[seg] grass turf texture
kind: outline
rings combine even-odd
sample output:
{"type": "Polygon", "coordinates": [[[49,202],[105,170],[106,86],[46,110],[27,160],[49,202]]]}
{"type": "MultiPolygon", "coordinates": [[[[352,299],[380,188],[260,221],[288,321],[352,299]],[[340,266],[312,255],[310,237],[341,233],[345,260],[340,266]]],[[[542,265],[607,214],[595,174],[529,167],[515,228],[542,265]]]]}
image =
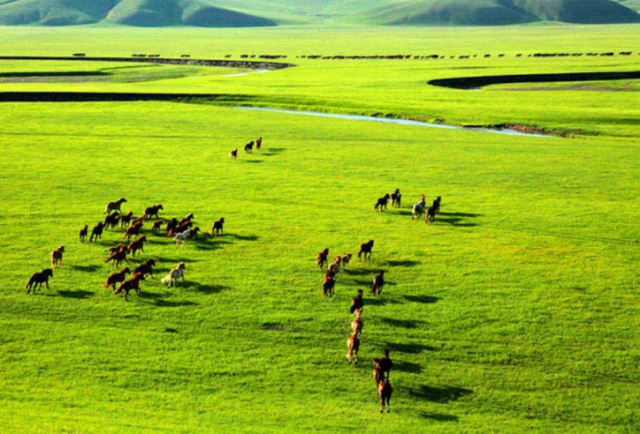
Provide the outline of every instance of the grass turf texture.
{"type": "MultiPolygon", "coordinates": [[[[1,423],[6,431],[189,431],[223,429],[230,431],[362,430],[366,432],[471,431],[622,432],[637,429],[638,337],[637,263],[638,259],[638,146],[632,92],[581,91],[506,92],[511,103],[491,115],[505,122],[525,115],[536,117],[544,126],[569,125],[601,132],[601,136],[572,139],[511,137],[250,112],[212,106],[165,103],[1,104],[0,202],[4,271],[0,277],[0,318],[3,328],[0,347],[1,423]],[[123,207],[139,214],[146,205],[163,202],[166,216],[182,216],[192,211],[203,230],[222,215],[227,219],[226,237],[176,247],[164,237],[151,237],[146,256],[160,261],[156,279],[143,284],[143,296],[127,303],[101,287],[110,269],[102,264],[106,248],[121,239],[121,231],[108,231],[99,245],[80,245],[76,234],[82,225],[97,222],[106,202],[124,195],[130,201],[123,207]],[[329,245],[332,254],[352,252],[369,237],[376,240],[373,259],[340,276],[335,300],[321,301],[321,274],[314,264],[314,253],[329,245]],[[389,284],[380,300],[367,299],[360,367],[349,366],[344,359],[350,319],[348,301],[381,268],[388,270],[389,284]],[[370,363],[388,345],[398,368],[391,374],[395,390],[391,415],[379,416],[370,363]],[[49,251],[63,243],[68,248],[64,264],[42,295],[25,296],[22,287],[32,272],[47,267],[49,251]],[[443,215],[433,227],[410,219],[407,206],[421,193],[444,196],[443,215]],[[403,190],[405,209],[380,215],[372,211],[375,198],[398,187],[403,190]],[[166,290],[158,279],[180,260],[187,260],[187,286],[166,290]],[[261,135],[266,138],[263,152],[229,161],[228,151],[261,135]]],[[[506,60],[431,63],[302,61],[292,70],[242,77],[191,77],[135,83],[4,83],[0,90],[189,90],[258,94],[266,104],[304,100],[304,107],[364,113],[385,108],[408,117],[437,111],[450,119],[478,120],[497,107],[502,85],[486,93],[429,89],[423,83],[433,76],[458,76],[469,65],[493,72],[597,68],[626,69],[636,59],[506,60]]],[[[631,44],[622,27],[617,40],[609,29],[581,41],[584,50],[631,44]]],[[[413,50],[433,32],[392,33],[388,49],[413,50]]],[[[70,42],[61,51],[76,43],[96,51],[117,51],[125,43],[116,37],[116,47],[105,48],[93,32],[70,42]]],[[[310,36],[300,42],[277,40],[290,57],[311,49],[310,36]]],[[[260,33],[247,32],[241,49],[258,51],[268,45],[260,33]]],[[[526,50],[519,37],[534,30],[511,30],[512,50],[526,50]]],[[[96,70],[106,65],[66,64],[56,70],[96,70]]],[[[221,38],[209,45],[211,58],[227,50],[221,38]]],[[[371,41],[347,48],[361,53],[378,49],[371,41]]],[[[551,37],[535,49],[556,50],[561,41],[551,37]]],[[[434,49],[447,49],[449,32],[433,41],[434,49]]],[[[331,37],[323,49],[348,50],[331,37]]],[[[40,72],[53,70],[36,62],[23,69],[40,72]]],[[[471,35],[463,47],[482,47],[471,35]]],[[[197,31],[184,44],[207,36],[197,31]]],[[[159,32],[145,43],[161,43],[159,32]]],[[[507,52],[505,41],[491,48],[507,52]]],[[[552,29],[570,39],[572,31],[552,29]]],[[[47,32],[22,37],[31,41],[47,32]]]]}

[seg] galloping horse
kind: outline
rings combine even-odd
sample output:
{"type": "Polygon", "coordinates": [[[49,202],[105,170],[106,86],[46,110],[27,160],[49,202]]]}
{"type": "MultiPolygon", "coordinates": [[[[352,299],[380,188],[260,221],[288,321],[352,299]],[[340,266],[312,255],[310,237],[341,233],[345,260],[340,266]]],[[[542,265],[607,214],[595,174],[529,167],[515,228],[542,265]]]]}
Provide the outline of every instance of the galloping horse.
{"type": "Polygon", "coordinates": [[[47,289],[49,289],[48,280],[53,277],[53,269],[46,269],[39,273],[34,273],[25,287],[28,295],[33,287],[34,294],[38,288],[42,286],[43,282],[45,284],[47,289]]]}

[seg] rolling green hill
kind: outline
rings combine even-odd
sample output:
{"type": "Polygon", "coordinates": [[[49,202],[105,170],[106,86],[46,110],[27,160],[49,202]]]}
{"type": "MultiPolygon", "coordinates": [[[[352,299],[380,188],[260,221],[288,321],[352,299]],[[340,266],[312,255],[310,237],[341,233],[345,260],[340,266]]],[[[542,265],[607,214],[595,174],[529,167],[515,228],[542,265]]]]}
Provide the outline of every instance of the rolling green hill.
{"type": "Polygon", "coordinates": [[[213,27],[257,27],[288,23],[365,22],[387,25],[470,25],[475,26],[520,24],[541,21],[554,21],[584,24],[590,23],[603,24],[640,22],[640,15],[632,9],[640,9],[640,0],[402,0],[309,0],[305,2],[290,0],[0,0],[0,25],[40,25],[57,26],[91,24],[105,22],[142,27],[186,26],[213,27]]]}

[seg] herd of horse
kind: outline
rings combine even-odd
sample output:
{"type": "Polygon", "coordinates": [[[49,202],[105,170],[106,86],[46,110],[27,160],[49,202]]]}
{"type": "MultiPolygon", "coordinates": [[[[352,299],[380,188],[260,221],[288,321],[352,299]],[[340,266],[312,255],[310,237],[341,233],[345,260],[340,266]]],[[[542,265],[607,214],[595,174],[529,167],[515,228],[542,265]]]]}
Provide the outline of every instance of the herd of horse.
{"type": "MultiPolygon", "coordinates": [[[[248,143],[244,146],[244,151],[249,154],[253,153],[253,149],[260,150],[262,146],[262,141],[263,141],[262,137],[261,137],[256,140],[248,143]]],[[[234,149],[230,152],[230,158],[235,159],[237,159],[238,155],[238,148],[234,149]]]]}

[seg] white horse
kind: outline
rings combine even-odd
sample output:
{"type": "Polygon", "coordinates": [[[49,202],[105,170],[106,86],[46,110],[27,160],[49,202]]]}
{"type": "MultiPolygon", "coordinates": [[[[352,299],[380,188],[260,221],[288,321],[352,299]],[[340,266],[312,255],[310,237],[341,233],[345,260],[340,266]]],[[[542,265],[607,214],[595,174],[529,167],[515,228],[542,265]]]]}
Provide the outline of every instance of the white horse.
{"type": "Polygon", "coordinates": [[[424,212],[426,205],[426,200],[422,197],[421,201],[413,205],[412,212],[412,219],[418,218],[422,217],[421,216],[424,212]]]}
{"type": "Polygon", "coordinates": [[[167,284],[167,288],[172,286],[176,287],[179,279],[182,278],[183,282],[185,281],[184,276],[184,272],[185,266],[184,262],[180,262],[170,273],[161,280],[162,284],[167,284]]]}

